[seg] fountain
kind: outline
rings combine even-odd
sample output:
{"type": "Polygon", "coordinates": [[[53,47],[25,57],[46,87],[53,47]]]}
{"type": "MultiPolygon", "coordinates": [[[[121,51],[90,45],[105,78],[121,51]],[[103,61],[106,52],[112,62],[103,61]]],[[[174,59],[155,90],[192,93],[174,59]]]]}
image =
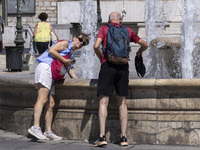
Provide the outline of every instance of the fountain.
{"type": "MultiPolygon", "coordinates": [[[[158,6],[154,7],[152,4],[158,4],[159,0],[151,0],[146,0],[148,11],[146,11],[149,18],[147,20],[147,38],[151,48],[148,49],[150,56],[156,56],[149,61],[149,68],[147,76],[151,79],[129,79],[129,96],[127,97],[128,117],[127,137],[129,144],[137,143],[138,144],[158,144],[181,145],[200,145],[200,138],[199,140],[200,128],[199,120],[200,112],[200,79],[188,79],[182,78],[182,63],[181,59],[183,53],[181,51],[186,45],[183,44],[187,37],[183,34],[184,38],[178,37],[168,38],[159,36],[157,24],[155,20],[157,15],[152,9],[157,10],[158,6]],[[152,19],[150,14],[155,15],[152,19]],[[168,79],[163,79],[164,76],[168,79]]],[[[98,98],[96,95],[97,79],[82,79],[93,76],[88,73],[81,73],[85,76],[80,79],[67,79],[61,82],[56,85],[56,108],[54,114],[52,129],[55,133],[62,136],[67,139],[86,141],[94,140],[98,135],[98,98]]],[[[0,77],[0,128],[22,134],[27,135],[27,129],[32,125],[33,117],[33,110],[37,93],[34,86],[34,79],[30,75],[14,74],[1,74],[0,77]]],[[[110,101],[108,108],[110,110],[106,124],[106,137],[109,142],[117,143],[119,139],[118,136],[120,132],[118,110],[115,99],[116,99],[115,93],[110,101]]],[[[85,0],[86,6],[82,7],[82,12],[88,13],[81,22],[84,31],[92,35],[97,31],[91,25],[91,11],[93,8],[88,6],[94,6],[93,0],[85,0]],[[90,26],[89,30],[86,28],[90,26]],[[90,22],[90,24],[85,24],[90,22]]],[[[83,58],[90,55],[95,57],[93,52],[92,43],[95,39],[91,39],[91,43],[83,53],[83,58]]],[[[195,11],[193,1],[189,0],[185,3],[189,10],[195,11]],[[193,9],[189,9],[191,6],[193,9]]],[[[197,55],[199,43],[197,38],[194,45],[195,47],[192,53],[197,55]]],[[[94,64],[98,62],[97,57],[94,62],[91,58],[88,64],[94,64]]],[[[89,70],[85,64],[87,60],[83,60],[82,64],[85,70],[89,70]]],[[[193,70],[195,70],[194,77],[198,77],[198,73],[194,64],[193,70]]],[[[182,25],[183,32],[185,32],[186,26],[182,25]]],[[[194,57],[196,63],[199,57],[194,57]]],[[[92,72],[97,69],[93,69],[88,72],[92,72]]],[[[43,129],[45,123],[41,123],[43,129]]],[[[189,12],[184,14],[189,16],[189,12]]],[[[183,19],[186,20],[187,16],[183,19]]]]}
{"type": "Polygon", "coordinates": [[[97,14],[94,7],[95,6],[94,1],[90,0],[81,0],[80,4],[81,8],[82,16],[83,14],[83,20],[81,17],[80,22],[80,23],[82,27],[82,31],[86,33],[86,34],[90,34],[90,42],[87,46],[82,48],[81,52],[80,61],[81,63],[79,67],[80,67],[80,70],[81,78],[90,78],[88,79],[97,78],[98,76],[98,71],[100,68],[100,63],[95,53],[94,52],[93,47],[97,33],[97,14]]]}
{"type": "Polygon", "coordinates": [[[195,26],[197,21],[197,8],[195,3],[194,0],[186,0],[185,3],[185,8],[186,6],[185,13],[185,14],[183,18],[182,33],[182,55],[181,59],[182,61],[182,78],[192,78],[194,77],[193,66],[194,62],[193,61],[193,52],[195,48],[195,44],[196,34],[195,26]]]}
{"type": "MultiPolygon", "coordinates": [[[[149,14],[147,22],[147,40],[150,44],[148,57],[149,59],[148,69],[146,78],[154,78],[158,79],[163,78],[197,78],[200,76],[199,72],[198,51],[199,39],[198,41],[195,27],[197,20],[197,8],[194,0],[187,0],[182,2],[185,8],[185,12],[183,18],[182,27],[181,29],[182,33],[182,37],[162,37],[164,36],[158,37],[155,25],[156,19],[155,15],[157,14],[155,11],[155,6],[149,3],[148,6],[149,6],[148,10],[149,14]],[[149,35],[151,35],[150,37],[149,39],[149,35]]],[[[158,1],[154,0],[155,4],[158,1]]],[[[147,0],[147,4],[149,1],[147,0]]]]}

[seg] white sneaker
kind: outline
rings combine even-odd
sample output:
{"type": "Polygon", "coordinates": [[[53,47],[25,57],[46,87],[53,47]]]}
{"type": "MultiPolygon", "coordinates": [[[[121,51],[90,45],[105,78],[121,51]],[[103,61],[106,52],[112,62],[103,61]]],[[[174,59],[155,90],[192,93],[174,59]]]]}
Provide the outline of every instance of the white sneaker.
{"type": "Polygon", "coordinates": [[[36,128],[35,128],[32,126],[29,130],[28,128],[28,132],[32,135],[36,137],[37,139],[42,140],[49,140],[46,136],[42,134],[41,129],[40,127],[36,128]]]}
{"type": "Polygon", "coordinates": [[[63,138],[54,134],[51,130],[50,132],[44,132],[44,135],[51,140],[62,140],[63,138]]]}

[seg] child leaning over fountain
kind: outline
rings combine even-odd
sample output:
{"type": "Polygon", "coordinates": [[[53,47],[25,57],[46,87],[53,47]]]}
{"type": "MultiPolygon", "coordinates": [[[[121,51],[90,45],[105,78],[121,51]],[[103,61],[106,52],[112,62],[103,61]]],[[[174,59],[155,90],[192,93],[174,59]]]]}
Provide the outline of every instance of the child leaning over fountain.
{"type": "Polygon", "coordinates": [[[62,137],[56,135],[52,132],[51,127],[52,123],[53,111],[55,104],[54,100],[55,90],[55,86],[53,78],[52,80],[51,64],[54,59],[58,60],[64,64],[66,68],[69,68],[68,73],[71,78],[77,78],[77,77],[73,68],[71,59],[66,59],[63,57],[72,51],[79,49],[83,46],[89,44],[89,36],[83,33],[81,33],[77,36],[73,37],[73,39],[71,40],[61,40],[57,42],[41,55],[37,60],[39,63],[36,68],[35,73],[35,84],[38,90],[38,95],[36,103],[34,107],[34,123],[33,125],[28,131],[30,134],[41,140],[49,140],[47,139],[56,140],[62,140],[62,137]],[[44,135],[42,132],[40,126],[40,119],[44,105],[45,105],[45,130],[44,135]]]}
{"type": "MultiPolygon", "coordinates": [[[[141,46],[136,53],[138,56],[142,55],[142,52],[146,50],[148,46],[147,42],[144,41],[140,38],[129,28],[125,28],[121,25],[122,21],[120,13],[116,12],[112,12],[109,16],[109,25],[104,25],[100,28],[94,47],[95,52],[99,59],[101,63],[101,69],[99,73],[99,76],[97,90],[97,94],[100,100],[99,103],[99,120],[100,134],[98,139],[94,142],[93,146],[97,146],[108,145],[105,136],[105,131],[107,112],[107,108],[109,100],[109,97],[111,97],[115,88],[117,96],[117,102],[119,109],[120,123],[121,127],[121,131],[120,138],[121,138],[120,145],[123,146],[127,146],[128,144],[126,136],[127,120],[128,114],[127,112],[126,97],[128,94],[129,71],[129,67],[128,63],[122,65],[116,64],[110,61],[109,60],[106,51],[112,49],[105,46],[110,44],[115,46],[114,41],[107,43],[108,39],[110,39],[110,32],[114,31],[114,30],[118,31],[124,31],[127,39],[125,40],[128,41],[137,43],[141,46]],[[102,51],[100,47],[101,43],[105,49],[102,55],[102,51]],[[118,29],[122,27],[122,30],[118,29]]],[[[123,37],[121,40],[122,33],[120,32],[118,36],[116,41],[123,41],[123,37]]],[[[124,43],[123,47],[127,47],[127,42],[124,43]]],[[[127,51],[127,49],[122,49],[123,53],[127,51]]],[[[112,48],[115,50],[117,48],[112,48]]],[[[112,32],[115,33],[117,32],[112,32]]]]}

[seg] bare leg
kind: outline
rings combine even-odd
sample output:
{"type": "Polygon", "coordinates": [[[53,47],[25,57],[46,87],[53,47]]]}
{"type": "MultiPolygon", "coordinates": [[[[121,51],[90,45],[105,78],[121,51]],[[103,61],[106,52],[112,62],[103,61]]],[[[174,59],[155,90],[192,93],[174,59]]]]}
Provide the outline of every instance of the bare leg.
{"type": "Polygon", "coordinates": [[[100,136],[101,138],[104,134],[105,136],[105,129],[107,114],[107,108],[109,100],[109,97],[107,96],[102,96],[101,94],[99,104],[99,120],[100,132],[100,136]]]}
{"type": "Polygon", "coordinates": [[[45,113],[45,130],[46,132],[51,131],[51,128],[53,116],[53,110],[55,105],[54,96],[55,95],[50,95],[50,102],[46,104],[45,113]]]}
{"type": "Polygon", "coordinates": [[[128,114],[126,102],[126,98],[125,97],[117,96],[119,111],[119,115],[121,127],[121,137],[124,136],[126,137],[126,133],[127,125],[128,114]]]}
{"type": "Polygon", "coordinates": [[[44,105],[48,100],[48,98],[50,90],[43,86],[44,85],[38,84],[38,96],[37,101],[34,107],[34,126],[39,127],[40,127],[40,119],[44,105]]]}

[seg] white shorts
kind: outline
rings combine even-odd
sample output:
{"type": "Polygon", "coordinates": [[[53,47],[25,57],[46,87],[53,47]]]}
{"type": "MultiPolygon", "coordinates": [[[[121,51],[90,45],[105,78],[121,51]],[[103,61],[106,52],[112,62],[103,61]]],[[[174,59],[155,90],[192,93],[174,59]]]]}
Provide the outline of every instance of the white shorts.
{"type": "Polygon", "coordinates": [[[55,87],[54,80],[52,78],[51,68],[48,64],[44,63],[39,63],[36,68],[35,71],[35,84],[37,89],[38,87],[38,83],[42,84],[44,86],[50,90],[50,93],[51,95],[55,95],[55,87]]]}

